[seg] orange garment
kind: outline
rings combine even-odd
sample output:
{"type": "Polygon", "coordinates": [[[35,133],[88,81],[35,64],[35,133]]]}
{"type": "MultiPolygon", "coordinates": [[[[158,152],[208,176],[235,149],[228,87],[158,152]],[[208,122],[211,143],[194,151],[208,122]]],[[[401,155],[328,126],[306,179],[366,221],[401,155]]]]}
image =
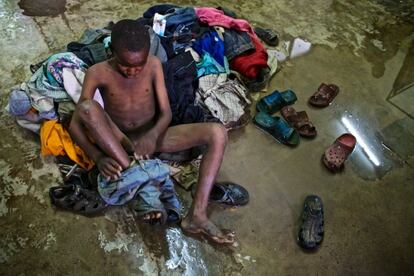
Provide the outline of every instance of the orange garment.
{"type": "Polygon", "coordinates": [[[66,155],[72,160],[87,170],[91,169],[94,165],[93,161],[86,155],[80,147],[74,144],[68,132],[64,129],[62,125],[55,120],[51,120],[44,122],[40,130],[41,146],[41,151],[42,155],[66,155]]]}

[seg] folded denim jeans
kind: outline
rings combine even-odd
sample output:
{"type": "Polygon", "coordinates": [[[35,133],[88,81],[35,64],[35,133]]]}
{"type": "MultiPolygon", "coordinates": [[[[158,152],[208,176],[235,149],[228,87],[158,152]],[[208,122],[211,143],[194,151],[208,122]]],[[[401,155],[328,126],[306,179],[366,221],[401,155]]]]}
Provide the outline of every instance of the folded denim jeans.
{"type": "Polygon", "coordinates": [[[135,198],[139,197],[139,202],[143,202],[143,206],[135,206],[142,211],[144,208],[150,210],[173,210],[178,214],[181,207],[175,192],[173,183],[169,175],[170,171],[168,166],[158,159],[151,159],[149,160],[141,160],[132,165],[127,169],[123,171],[119,179],[112,181],[107,181],[100,173],[98,176],[98,191],[104,201],[111,205],[123,205],[135,198]]]}

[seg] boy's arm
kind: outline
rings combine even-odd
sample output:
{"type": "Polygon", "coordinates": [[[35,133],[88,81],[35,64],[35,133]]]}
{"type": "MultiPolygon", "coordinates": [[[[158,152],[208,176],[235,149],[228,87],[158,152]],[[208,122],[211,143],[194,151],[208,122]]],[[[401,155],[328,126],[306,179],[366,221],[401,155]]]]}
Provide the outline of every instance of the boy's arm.
{"type": "Polygon", "coordinates": [[[156,150],[156,145],[157,141],[161,134],[163,134],[168,127],[170,123],[172,118],[168,95],[166,90],[164,78],[162,65],[158,58],[154,58],[153,74],[154,78],[153,79],[154,91],[158,108],[157,120],[154,125],[146,134],[136,141],[134,142],[136,151],[137,158],[147,157],[151,154],[156,150]]]}
{"type": "Polygon", "coordinates": [[[78,104],[85,100],[92,99],[93,99],[95,92],[98,87],[98,78],[99,72],[97,72],[97,67],[93,66],[86,71],[86,72],[83,84],[82,85],[82,90],[81,95],[79,99],[78,104]]]}
{"type": "Polygon", "coordinates": [[[171,121],[172,117],[170,105],[168,96],[165,84],[162,65],[159,59],[155,57],[155,82],[154,84],[159,113],[158,119],[155,125],[150,131],[153,131],[157,138],[167,129],[171,121]]]}

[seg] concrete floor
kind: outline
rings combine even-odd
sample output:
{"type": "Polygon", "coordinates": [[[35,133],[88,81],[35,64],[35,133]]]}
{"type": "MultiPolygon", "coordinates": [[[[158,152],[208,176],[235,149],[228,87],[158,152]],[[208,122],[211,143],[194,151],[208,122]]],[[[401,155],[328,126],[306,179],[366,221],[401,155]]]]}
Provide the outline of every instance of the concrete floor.
{"type": "MultiPolygon", "coordinates": [[[[318,137],[312,141],[302,140],[299,148],[291,149],[276,143],[251,125],[230,134],[230,138],[219,179],[235,181],[245,186],[250,192],[251,200],[247,206],[235,209],[211,206],[211,216],[220,226],[237,230],[237,245],[227,248],[213,247],[205,242],[185,237],[178,227],[155,228],[138,223],[127,208],[110,209],[105,216],[90,219],[54,209],[48,199],[48,188],[62,182],[56,166],[48,159],[41,159],[38,138],[18,127],[3,110],[9,89],[30,77],[29,65],[63,48],[69,42],[77,39],[86,27],[102,27],[109,21],[124,18],[136,18],[157,1],[67,0],[65,13],[58,14],[65,1],[36,1],[44,4],[38,10],[56,15],[43,17],[22,15],[16,0],[0,0],[0,89],[1,93],[0,132],[2,139],[0,147],[0,275],[290,275],[410,275],[414,269],[414,210],[412,203],[414,196],[414,134],[413,89],[400,90],[414,81],[413,43],[414,35],[413,1],[386,1],[316,0],[311,3],[299,0],[201,1],[170,1],[181,5],[226,6],[257,26],[271,27],[280,32],[283,41],[300,35],[314,44],[310,54],[287,62],[272,80],[269,90],[290,88],[298,94],[297,109],[307,111],[318,130],[318,137]],[[304,253],[295,242],[303,200],[307,194],[317,194],[323,199],[325,206],[325,239],[320,249],[314,254],[304,253]],[[320,163],[321,153],[345,130],[357,133],[360,143],[347,163],[344,173],[332,175],[320,163]],[[313,109],[305,102],[321,82],[336,83],[342,90],[332,105],[324,109],[313,109]],[[47,2],[57,2],[58,10],[48,9],[47,2]],[[391,101],[389,94],[398,94],[398,99],[391,101]]],[[[185,206],[191,201],[188,193],[178,189],[185,206]]]]}

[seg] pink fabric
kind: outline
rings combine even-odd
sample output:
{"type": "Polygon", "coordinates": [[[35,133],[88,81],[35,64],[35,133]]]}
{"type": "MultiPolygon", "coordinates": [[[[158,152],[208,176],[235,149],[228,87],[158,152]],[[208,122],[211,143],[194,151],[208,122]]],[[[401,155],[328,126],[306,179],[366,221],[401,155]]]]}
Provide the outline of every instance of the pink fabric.
{"type": "Polygon", "coordinates": [[[268,57],[267,52],[261,43],[257,36],[253,36],[249,34],[255,47],[255,51],[251,52],[250,51],[244,54],[237,56],[230,61],[230,66],[233,70],[237,71],[244,76],[248,78],[256,78],[261,68],[267,68],[267,61],[268,57]]]}
{"type": "Polygon", "coordinates": [[[261,67],[262,68],[266,68],[268,55],[264,47],[255,33],[248,21],[241,19],[235,19],[225,15],[223,11],[208,7],[204,7],[195,9],[196,14],[200,21],[209,25],[210,26],[220,26],[231,29],[247,32],[250,36],[255,47],[255,51],[250,51],[247,53],[233,58],[230,64],[231,68],[237,71],[247,78],[256,78],[261,67]]]}
{"type": "Polygon", "coordinates": [[[208,7],[202,7],[200,8],[195,8],[196,14],[200,21],[209,25],[210,26],[222,26],[222,27],[235,29],[239,31],[244,31],[254,36],[256,36],[253,29],[250,24],[246,20],[240,19],[235,19],[231,17],[225,15],[223,11],[214,8],[208,7]]]}

